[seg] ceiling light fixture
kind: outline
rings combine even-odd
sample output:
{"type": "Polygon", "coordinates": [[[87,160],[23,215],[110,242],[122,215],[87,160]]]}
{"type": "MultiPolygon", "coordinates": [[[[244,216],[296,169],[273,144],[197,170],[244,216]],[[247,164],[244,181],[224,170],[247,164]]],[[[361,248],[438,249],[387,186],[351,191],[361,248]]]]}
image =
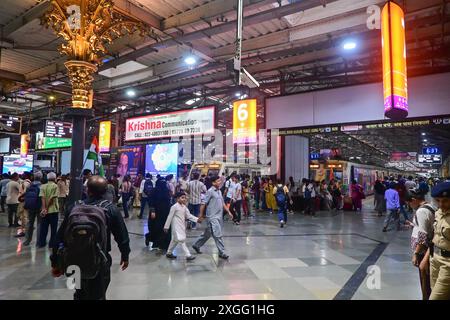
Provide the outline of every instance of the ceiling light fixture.
{"type": "Polygon", "coordinates": [[[131,89],[129,89],[126,91],[126,95],[129,97],[135,97],[136,95],[136,94],[135,90],[131,89]]]}
{"type": "Polygon", "coordinates": [[[357,45],[356,42],[352,41],[346,41],[345,43],[344,41],[343,48],[346,50],[351,50],[355,49],[357,45]]]}
{"type": "Polygon", "coordinates": [[[189,56],[187,57],[186,57],[184,61],[187,65],[191,66],[195,64],[197,60],[196,59],[194,56],[189,56]]]}

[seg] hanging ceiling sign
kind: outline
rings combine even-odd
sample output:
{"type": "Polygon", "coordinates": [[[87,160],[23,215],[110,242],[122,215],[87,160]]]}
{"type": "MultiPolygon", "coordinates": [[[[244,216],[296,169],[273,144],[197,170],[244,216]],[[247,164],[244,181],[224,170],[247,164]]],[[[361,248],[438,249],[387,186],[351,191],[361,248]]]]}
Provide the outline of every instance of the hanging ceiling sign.
{"type": "Polygon", "coordinates": [[[63,122],[59,121],[47,120],[46,123],[44,135],[45,137],[54,138],[58,138],[71,139],[73,131],[71,122],[63,122]]]}
{"type": "Polygon", "coordinates": [[[383,82],[384,90],[384,104],[385,116],[392,119],[399,119],[406,118],[408,114],[407,75],[406,50],[405,22],[403,10],[400,6],[393,2],[389,1],[383,8],[381,17],[382,25],[381,29],[382,35],[383,82]]]}
{"type": "Polygon", "coordinates": [[[422,164],[442,164],[442,155],[440,154],[419,154],[418,157],[418,162],[422,164]]]}
{"type": "Polygon", "coordinates": [[[233,103],[233,143],[241,144],[252,143],[257,143],[257,99],[248,99],[246,100],[238,100],[233,103]]]}
{"type": "Polygon", "coordinates": [[[440,154],[442,153],[440,148],[438,147],[433,146],[431,147],[423,147],[422,150],[422,154],[432,155],[435,154],[440,154]]]}
{"type": "Polygon", "coordinates": [[[390,157],[390,161],[392,162],[403,161],[415,161],[417,157],[417,152],[392,152],[390,157]]]}
{"type": "Polygon", "coordinates": [[[3,133],[17,135],[21,134],[22,121],[21,117],[10,116],[6,115],[0,115],[0,133],[3,133]]]}

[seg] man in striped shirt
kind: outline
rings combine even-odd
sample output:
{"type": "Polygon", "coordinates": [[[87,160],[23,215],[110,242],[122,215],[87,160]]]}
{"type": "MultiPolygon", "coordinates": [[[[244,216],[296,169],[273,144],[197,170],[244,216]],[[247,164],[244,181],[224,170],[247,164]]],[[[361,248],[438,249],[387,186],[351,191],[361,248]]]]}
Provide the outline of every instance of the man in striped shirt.
{"type": "MultiPolygon", "coordinates": [[[[194,172],[193,178],[187,185],[187,192],[189,196],[189,210],[194,216],[198,217],[200,212],[200,206],[202,203],[202,194],[205,194],[207,192],[206,187],[203,182],[199,181],[199,174],[194,172]]],[[[190,221],[192,229],[196,229],[196,223],[190,221]]]]}

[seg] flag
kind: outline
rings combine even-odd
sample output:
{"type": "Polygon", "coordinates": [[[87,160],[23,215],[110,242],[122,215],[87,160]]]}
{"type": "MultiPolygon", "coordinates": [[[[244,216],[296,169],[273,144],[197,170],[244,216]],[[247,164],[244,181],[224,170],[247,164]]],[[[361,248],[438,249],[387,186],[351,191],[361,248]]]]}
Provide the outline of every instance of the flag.
{"type": "Polygon", "coordinates": [[[98,171],[100,176],[105,177],[104,169],[102,164],[102,160],[99,149],[99,145],[98,140],[96,136],[94,136],[89,150],[87,155],[87,159],[94,160],[98,165],[98,171]]]}

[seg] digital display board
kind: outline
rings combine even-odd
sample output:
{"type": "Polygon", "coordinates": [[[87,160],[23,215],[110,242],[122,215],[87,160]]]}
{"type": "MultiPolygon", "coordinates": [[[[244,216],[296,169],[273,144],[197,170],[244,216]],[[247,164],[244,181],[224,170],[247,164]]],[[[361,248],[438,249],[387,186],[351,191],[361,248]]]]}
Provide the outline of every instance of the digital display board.
{"type": "Polygon", "coordinates": [[[432,155],[435,154],[440,154],[442,153],[440,149],[441,148],[435,147],[423,147],[422,150],[422,154],[432,155]]]}
{"type": "Polygon", "coordinates": [[[56,149],[63,148],[68,148],[72,146],[72,139],[61,138],[57,138],[45,137],[43,132],[39,132],[37,133],[36,134],[36,142],[35,149],[38,150],[56,149]]]}
{"type": "Polygon", "coordinates": [[[442,155],[440,154],[419,154],[418,157],[418,162],[424,164],[442,164],[442,155]]]}
{"type": "Polygon", "coordinates": [[[59,121],[47,120],[46,122],[44,134],[45,137],[54,138],[58,138],[71,139],[73,131],[71,122],[63,122],[59,121]]]}
{"type": "Polygon", "coordinates": [[[10,142],[11,138],[7,137],[9,138],[1,138],[0,141],[0,154],[5,154],[5,153],[9,154],[10,152],[10,142]]]}
{"type": "Polygon", "coordinates": [[[25,172],[32,172],[33,168],[33,155],[29,155],[25,158],[23,158],[18,154],[13,154],[9,155],[5,155],[3,158],[3,167],[2,172],[5,173],[15,173],[22,174],[25,172]]]}
{"type": "Polygon", "coordinates": [[[196,109],[171,112],[126,119],[125,136],[125,141],[133,141],[173,137],[177,137],[195,135],[203,135],[214,134],[215,126],[215,107],[206,107],[196,109]]]}
{"type": "Polygon", "coordinates": [[[165,144],[151,144],[146,146],[145,172],[154,175],[160,175],[164,177],[171,174],[177,177],[178,159],[178,143],[167,143],[165,144]]]}
{"type": "Polygon", "coordinates": [[[22,119],[21,117],[10,116],[6,115],[0,115],[0,132],[9,134],[13,134],[18,135],[21,133],[22,119]]]}

